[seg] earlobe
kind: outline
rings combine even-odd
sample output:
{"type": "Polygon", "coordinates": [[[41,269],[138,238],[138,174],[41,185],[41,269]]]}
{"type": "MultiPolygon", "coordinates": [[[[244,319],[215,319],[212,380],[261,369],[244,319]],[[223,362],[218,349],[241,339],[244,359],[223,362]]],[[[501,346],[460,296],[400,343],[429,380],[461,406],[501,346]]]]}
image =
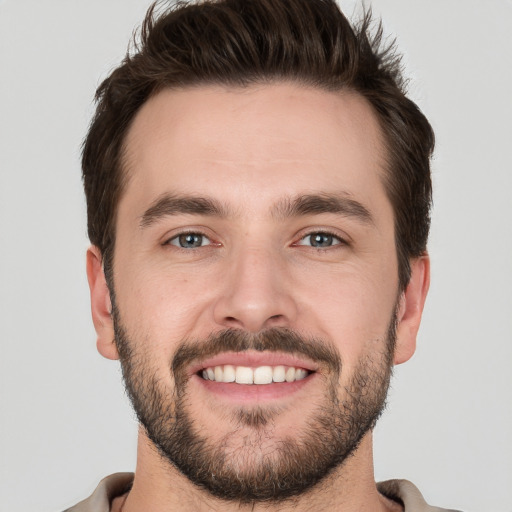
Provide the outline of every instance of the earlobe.
{"type": "Polygon", "coordinates": [[[110,294],[105,277],[102,262],[102,256],[100,250],[95,246],[91,246],[87,252],[87,274],[90,291],[92,320],[97,334],[97,347],[100,354],[109,359],[118,359],[119,357],[115,342],[113,322],[111,315],[112,309],[110,294]]]}
{"type": "Polygon", "coordinates": [[[408,285],[405,291],[401,295],[397,313],[397,336],[395,353],[394,358],[394,364],[400,364],[410,359],[414,353],[416,348],[416,340],[421,320],[423,310],[430,283],[430,262],[428,254],[422,256],[411,261],[411,277],[408,285]]]}

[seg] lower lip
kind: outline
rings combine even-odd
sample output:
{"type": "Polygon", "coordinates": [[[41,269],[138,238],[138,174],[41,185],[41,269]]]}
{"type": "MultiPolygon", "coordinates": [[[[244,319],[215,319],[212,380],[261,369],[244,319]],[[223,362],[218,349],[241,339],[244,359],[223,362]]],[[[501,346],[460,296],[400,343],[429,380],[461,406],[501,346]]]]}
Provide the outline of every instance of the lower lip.
{"type": "Polygon", "coordinates": [[[195,374],[191,380],[196,382],[208,392],[228,400],[232,400],[241,403],[250,403],[267,402],[290,397],[309,384],[316,378],[314,373],[301,380],[292,382],[274,383],[260,385],[252,384],[222,383],[203,379],[195,374]]]}

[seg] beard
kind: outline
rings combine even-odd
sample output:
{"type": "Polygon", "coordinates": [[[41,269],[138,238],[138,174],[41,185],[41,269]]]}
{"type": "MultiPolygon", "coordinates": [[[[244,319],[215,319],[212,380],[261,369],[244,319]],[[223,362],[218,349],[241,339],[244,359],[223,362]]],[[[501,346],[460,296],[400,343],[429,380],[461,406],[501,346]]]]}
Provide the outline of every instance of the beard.
{"type": "Polygon", "coordinates": [[[174,379],[174,388],[163,384],[147,354],[140,353],[136,348],[144,345],[129,337],[122,324],[118,310],[113,306],[116,345],[119,352],[125,386],[139,421],[161,456],[197,486],[220,499],[242,503],[279,502],[302,495],[324,480],[354,453],[362,439],[374,426],[385,407],[387,391],[392,372],[392,364],[396,335],[396,314],[391,318],[385,342],[370,344],[385,348],[383,353],[368,352],[360,358],[348,382],[340,386],[342,362],[337,349],[323,340],[307,338],[287,329],[270,329],[254,334],[235,329],[227,329],[200,341],[183,340],[169,363],[169,373],[174,379]],[[219,424],[229,425],[220,439],[212,439],[197,423],[191,413],[187,369],[192,362],[227,351],[242,352],[249,350],[282,352],[305,356],[319,364],[325,379],[326,390],[307,419],[281,437],[275,435],[275,421],[283,411],[270,405],[237,408],[230,412],[218,411],[219,424]]]}

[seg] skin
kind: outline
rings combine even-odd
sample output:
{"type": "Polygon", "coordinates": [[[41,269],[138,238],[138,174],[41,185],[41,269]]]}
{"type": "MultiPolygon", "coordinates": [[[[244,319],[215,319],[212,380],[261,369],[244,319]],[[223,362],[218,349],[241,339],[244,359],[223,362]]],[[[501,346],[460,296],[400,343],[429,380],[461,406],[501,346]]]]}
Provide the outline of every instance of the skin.
{"type": "MultiPolygon", "coordinates": [[[[382,184],[385,149],[376,117],[366,101],[354,93],[332,93],[284,82],[239,89],[210,86],[160,92],[142,106],[125,140],[128,181],[119,204],[114,265],[116,302],[126,329],[138,343],[136,349],[150,360],[163,386],[171,392],[174,386],[168,364],[182,339],[205,340],[210,333],[233,327],[256,333],[268,327],[284,327],[328,341],[338,350],[343,364],[339,385],[341,394],[359,360],[367,354],[382,354],[385,349],[385,336],[395,305],[399,303],[395,365],[412,357],[429,281],[429,261],[427,255],[412,261],[412,277],[406,291],[399,294],[392,208],[382,184]],[[371,214],[371,221],[335,212],[288,216],[271,215],[277,205],[305,194],[334,194],[359,202],[371,214]],[[164,193],[207,197],[218,201],[227,211],[225,216],[180,213],[162,216],[142,228],[140,219],[164,193]],[[185,230],[205,234],[204,246],[184,250],[176,245],[176,237],[185,230]],[[311,246],[310,234],[321,232],[333,233],[333,245],[322,249],[311,246]]],[[[237,504],[222,502],[199,490],[162,458],[140,429],[135,483],[123,507],[124,512],[147,510],[244,510],[237,504]]],[[[273,507],[257,505],[250,510],[313,510],[380,511],[401,509],[377,492],[373,475],[372,440],[369,432],[351,458],[320,485],[297,501],[273,507]]],[[[278,405],[283,411],[276,419],[268,450],[290,431],[300,432],[326,389],[321,371],[297,392],[271,399],[264,406],[278,405]]],[[[98,249],[91,246],[86,257],[98,351],[107,358],[117,359],[111,312],[111,304],[98,249]]],[[[189,410],[197,425],[214,441],[227,432],[229,418],[218,410],[230,411],[240,404],[240,397],[210,393],[198,379],[190,382],[189,410]]],[[[258,405],[258,396],[248,395],[243,404],[248,408],[258,405]]],[[[251,431],[240,432],[239,447],[251,431]]]]}

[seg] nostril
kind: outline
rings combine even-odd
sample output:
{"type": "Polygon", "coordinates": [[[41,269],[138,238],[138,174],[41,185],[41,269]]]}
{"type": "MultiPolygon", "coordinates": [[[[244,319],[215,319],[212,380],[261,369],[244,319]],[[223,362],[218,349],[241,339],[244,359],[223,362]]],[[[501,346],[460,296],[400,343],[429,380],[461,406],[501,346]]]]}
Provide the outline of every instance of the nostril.
{"type": "Polygon", "coordinates": [[[241,321],[237,317],[231,316],[228,316],[224,317],[223,322],[224,326],[230,328],[243,328],[244,326],[243,322],[241,321]]]}
{"type": "Polygon", "coordinates": [[[266,327],[270,327],[283,326],[284,322],[283,321],[287,318],[283,315],[280,314],[269,316],[265,324],[266,327]]]}

